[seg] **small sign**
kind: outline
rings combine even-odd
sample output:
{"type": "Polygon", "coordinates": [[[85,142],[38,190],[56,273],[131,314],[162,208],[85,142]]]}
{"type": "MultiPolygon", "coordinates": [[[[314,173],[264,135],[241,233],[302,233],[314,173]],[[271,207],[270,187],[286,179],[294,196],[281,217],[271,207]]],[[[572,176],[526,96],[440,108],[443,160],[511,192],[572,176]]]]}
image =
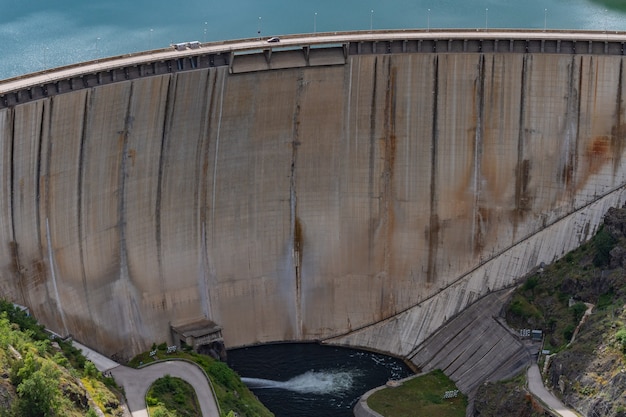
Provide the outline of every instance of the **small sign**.
{"type": "Polygon", "coordinates": [[[152,350],[154,351],[150,351],[149,356],[152,357],[156,355],[157,354],[157,350],[152,350]]]}
{"type": "Polygon", "coordinates": [[[169,353],[173,353],[177,351],[177,346],[175,345],[171,346],[169,346],[168,345],[167,350],[168,355],[169,353]]]}
{"type": "Polygon", "coordinates": [[[531,335],[531,329],[520,329],[519,331],[520,337],[530,337],[531,335]]]}

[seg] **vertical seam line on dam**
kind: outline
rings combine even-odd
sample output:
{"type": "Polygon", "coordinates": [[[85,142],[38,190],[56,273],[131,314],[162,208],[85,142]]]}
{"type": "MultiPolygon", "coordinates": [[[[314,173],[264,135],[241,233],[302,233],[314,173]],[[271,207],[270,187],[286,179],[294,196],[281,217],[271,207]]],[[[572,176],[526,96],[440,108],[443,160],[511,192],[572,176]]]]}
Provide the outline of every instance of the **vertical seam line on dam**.
{"type": "MultiPolygon", "coordinates": [[[[370,236],[373,236],[375,229],[375,219],[373,215],[373,201],[375,197],[373,192],[374,182],[375,157],[376,125],[376,99],[378,75],[378,55],[374,60],[373,76],[372,95],[370,106],[370,121],[369,144],[368,196],[369,202],[369,230],[370,236]]],[[[371,266],[371,261],[374,255],[374,239],[370,238],[368,240],[368,267],[371,266]]]]}
{"type": "MultiPolygon", "coordinates": [[[[172,88],[172,83],[176,83],[176,75],[171,75],[167,77],[168,82],[166,96],[166,107],[164,111],[163,123],[162,128],[159,155],[155,208],[155,234],[157,254],[158,274],[160,288],[161,294],[164,294],[165,288],[165,284],[163,272],[161,229],[161,206],[163,182],[166,144],[170,125],[172,120],[173,104],[175,100],[175,88],[172,88]]],[[[161,302],[164,308],[165,296],[161,302]]]]}
{"type": "Polygon", "coordinates": [[[9,116],[10,114],[10,129],[11,139],[9,145],[9,155],[10,159],[9,174],[9,180],[10,192],[9,201],[11,232],[12,235],[10,239],[11,251],[15,271],[13,272],[16,276],[18,280],[22,299],[25,300],[24,281],[25,279],[22,272],[19,250],[15,228],[15,218],[14,214],[15,198],[15,187],[14,183],[15,171],[15,157],[14,153],[15,143],[15,109],[10,109],[9,116]]]}
{"type": "Polygon", "coordinates": [[[303,239],[301,225],[298,218],[297,205],[297,187],[296,176],[297,172],[296,167],[298,153],[299,139],[299,135],[301,103],[304,86],[304,77],[301,70],[296,80],[297,84],[296,91],[295,106],[292,123],[292,149],[290,179],[290,226],[292,250],[292,255],[294,263],[294,267],[296,298],[296,337],[301,338],[303,329],[302,310],[302,290],[301,273],[302,259],[303,255],[302,250],[303,239]]]}
{"type": "Polygon", "coordinates": [[[213,171],[213,177],[211,207],[211,225],[212,243],[215,244],[215,201],[217,177],[218,166],[219,156],[219,148],[221,129],[222,118],[223,114],[224,94],[225,85],[227,76],[222,75],[222,79],[220,95],[219,111],[217,127],[216,138],[215,153],[213,171]]]}
{"type": "Polygon", "coordinates": [[[42,107],[39,136],[37,145],[36,168],[35,188],[36,192],[36,212],[35,219],[37,227],[37,236],[38,248],[41,256],[41,209],[41,179],[42,177],[41,172],[42,148],[44,141],[44,136],[47,128],[45,122],[47,113],[50,117],[48,101],[42,101],[42,107]]]}
{"type": "MultiPolygon", "coordinates": [[[[394,178],[396,151],[396,125],[397,71],[392,65],[391,59],[386,59],[387,63],[387,84],[385,94],[384,129],[384,161],[382,177],[382,183],[383,187],[382,191],[381,224],[385,236],[383,250],[383,262],[382,271],[385,275],[389,274],[390,266],[389,258],[393,239],[393,235],[395,208],[393,202],[397,196],[394,192],[394,178]]],[[[386,286],[382,286],[383,294],[386,286]]]]}
{"type": "MultiPolygon", "coordinates": [[[[50,107],[47,101],[43,101],[42,106],[39,135],[38,140],[36,158],[36,167],[35,188],[36,192],[35,215],[37,241],[37,249],[39,253],[38,267],[37,274],[42,274],[45,269],[43,259],[44,259],[41,230],[41,188],[42,176],[41,172],[42,168],[42,149],[44,142],[44,137],[47,127],[45,122],[50,116],[50,107]]],[[[28,296],[29,301],[28,305],[32,305],[30,300],[30,296],[28,296]]]]}
{"type": "Polygon", "coordinates": [[[524,186],[526,171],[526,164],[524,160],[524,142],[526,134],[525,129],[525,111],[526,93],[527,79],[528,59],[530,59],[528,54],[524,54],[522,61],[520,93],[519,118],[517,152],[517,163],[515,177],[516,177],[515,190],[515,202],[517,214],[513,220],[513,237],[515,237],[519,220],[523,213],[522,201],[524,190],[524,186]]]}
{"type": "Polygon", "coordinates": [[[483,220],[481,210],[481,189],[482,153],[484,130],[484,106],[485,84],[485,55],[480,53],[478,65],[478,72],[477,105],[478,104],[476,125],[474,139],[474,171],[473,176],[474,206],[474,214],[472,224],[472,235],[474,238],[473,249],[476,254],[480,253],[483,247],[483,220]]]}
{"type": "MultiPolygon", "coordinates": [[[[579,146],[581,135],[580,131],[581,129],[581,118],[582,96],[583,70],[583,61],[582,56],[579,60],[578,87],[577,103],[576,126],[576,133],[573,164],[573,173],[577,172],[577,169],[579,165],[579,146]]],[[[574,195],[576,187],[572,187],[572,199],[574,195]]],[[[576,185],[578,181],[574,181],[576,185]]]]}
{"type": "Polygon", "coordinates": [[[94,90],[88,90],[85,95],[82,124],[81,135],[79,147],[79,154],[77,180],[77,223],[78,233],[79,259],[81,270],[83,290],[85,301],[90,319],[93,323],[93,315],[91,309],[91,305],[87,282],[87,277],[84,258],[84,246],[83,211],[83,186],[84,164],[84,159],[85,145],[89,115],[90,103],[93,98],[91,92],[94,90]]]}
{"type": "Polygon", "coordinates": [[[432,119],[431,154],[430,202],[430,209],[428,233],[428,252],[427,279],[427,284],[433,283],[436,275],[436,259],[438,243],[439,221],[437,213],[438,209],[437,192],[437,166],[438,148],[437,144],[438,140],[438,114],[439,62],[439,56],[435,55],[433,62],[433,88],[432,93],[433,97],[432,104],[432,110],[433,114],[432,119]]]}
{"type": "MultiPolygon", "coordinates": [[[[618,85],[616,97],[616,113],[617,121],[615,130],[614,139],[617,144],[618,150],[622,151],[621,150],[624,145],[623,143],[623,139],[626,139],[625,135],[626,133],[626,126],[623,125],[622,115],[623,107],[622,98],[623,90],[623,78],[624,74],[623,67],[624,60],[623,56],[620,60],[619,71],[618,85]]],[[[613,172],[614,174],[618,171],[620,158],[613,157],[613,172]]]]}
{"type": "Polygon", "coordinates": [[[131,106],[133,99],[135,84],[130,83],[124,123],[124,130],[119,132],[120,136],[118,140],[122,141],[119,154],[120,162],[118,184],[118,223],[120,238],[120,262],[121,276],[126,276],[129,281],[132,281],[128,270],[128,258],[126,236],[126,178],[128,174],[127,169],[127,160],[130,131],[132,128],[132,121],[131,106]]]}
{"type": "MultiPolygon", "coordinates": [[[[50,180],[53,145],[53,120],[56,101],[54,96],[50,100],[48,123],[48,128],[47,132],[48,136],[47,140],[46,159],[46,163],[44,176],[45,180],[44,193],[45,191],[44,209],[43,209],[45,216],[45,239],[42,235],[39,240],[42,247],[44,240],[48,246],[47,242],[48,230],[48,218],[50,214],[50,204],[51,206],[50,197],[50,180]]],[[[46,285],[46,295],[49,300],[50,297],[48,287],[46,285]]],[[[42,259],[44,259],[46,255],[42,248],[42,259]]],[[[53,265],[49,265],[52,274],[53,265]]]]}
{"type": "Polygon", "coordinates": [[[209,267],[206,231],[207,189],[207,180],[208,164],[210,141],[210,134],[212,127],[210,115],[213,114],[215,103],[215,95],[217,79],[217,71],[208,70],[206,80],[205,95],[209,97],[208,102],[205,106],[203,113],[203,131],[198,146],[198,160],[197,165],[200,173],[197,176],[197,186],[198,200],[197,204],[199,228],[200,232],[199,236],[200,244],[198,280],[201,293],[200,298],[202,306],[202,312],[207,318],[212,316],[212,312],[208,288],[209,288],[207,273],[209,267]]]}

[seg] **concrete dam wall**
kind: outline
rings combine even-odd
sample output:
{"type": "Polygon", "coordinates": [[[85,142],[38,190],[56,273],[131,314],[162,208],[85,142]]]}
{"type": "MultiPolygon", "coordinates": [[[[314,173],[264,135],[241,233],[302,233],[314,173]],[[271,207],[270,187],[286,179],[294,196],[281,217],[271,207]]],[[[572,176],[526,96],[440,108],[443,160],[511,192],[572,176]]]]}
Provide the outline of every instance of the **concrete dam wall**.
{"type": "Polygon", "coordinates": [[[624,204],[626,119],[624,57],[619,55],[524,52],[347,53],[343,63],[240,73],[218,66],[124,80],[6,106],[0,109],[0,294],[28,307],[48,327],[110,355],[128,357],[161,341],[171,342],[170,326],[204,317],[220,325],[227,347],[277,341],[326,340],[410,357],[416,346],[446,321],[489,292],[508,286],[541,262],[550,262],[592,236],[609,206],[624,204]]]}

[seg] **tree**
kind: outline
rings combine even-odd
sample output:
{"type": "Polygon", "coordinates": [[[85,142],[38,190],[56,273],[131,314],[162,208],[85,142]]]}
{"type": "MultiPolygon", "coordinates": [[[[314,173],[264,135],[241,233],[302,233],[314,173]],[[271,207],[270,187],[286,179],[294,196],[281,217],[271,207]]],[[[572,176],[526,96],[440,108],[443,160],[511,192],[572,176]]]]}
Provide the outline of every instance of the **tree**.
{"type": "Polygon", "coordinates": [[[166,408],[161,405],[157,406],[150,414],[154,417],[176,417],[175,413],[173,413],[166,408]]]}
{"type": "Polygon", "coordinates": [[[41,368],[24,378],[17,388],[18,398],[17,410],[19,416],[28,417],[44,417],[53,416],[59,404],[60,393],[59,384],[59,379],[60,373],[53,363],[47,360],[42,363],[41,368]]]}

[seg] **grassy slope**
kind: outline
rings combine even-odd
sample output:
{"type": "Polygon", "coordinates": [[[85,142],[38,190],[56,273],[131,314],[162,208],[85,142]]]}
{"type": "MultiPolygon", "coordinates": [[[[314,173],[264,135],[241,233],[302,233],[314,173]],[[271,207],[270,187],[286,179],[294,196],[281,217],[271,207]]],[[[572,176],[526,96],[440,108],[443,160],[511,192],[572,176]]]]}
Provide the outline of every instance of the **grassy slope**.
{"type": "Polygon", "coordinates": [[[428,374],[408,380],[398,387],[384,389],[376,392],[369,397],[367,403],[371,409],[387,417],[437,416],[442,417],[464,417],[467,405],[467,398],[461,394],[456,398],[442,399],[446,391],[456,390],[454,383],[439,369],[428,374]]]}

